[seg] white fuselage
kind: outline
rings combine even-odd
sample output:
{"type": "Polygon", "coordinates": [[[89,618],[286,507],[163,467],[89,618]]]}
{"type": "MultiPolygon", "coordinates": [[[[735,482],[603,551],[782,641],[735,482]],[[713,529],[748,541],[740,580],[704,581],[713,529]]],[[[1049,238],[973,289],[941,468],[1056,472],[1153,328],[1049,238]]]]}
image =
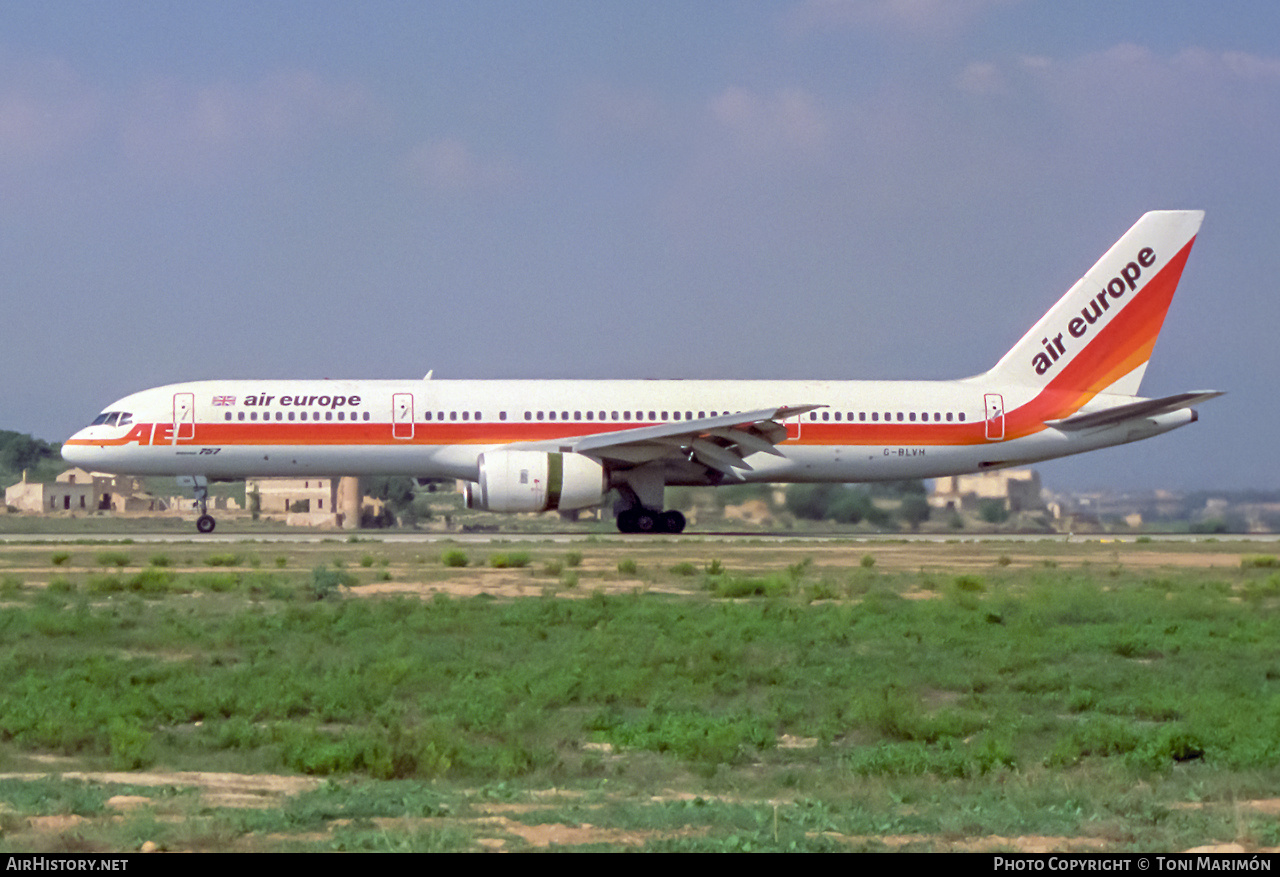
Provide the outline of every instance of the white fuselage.
{"type": "MultiPolygon", "coordinates": [[[[1189,408],[1121,425],[1068,433],[1044,425],[1062,412],[1045,391],[1032,387],[989,385],[972,378],[958,381],[274,381],[208,381],[169,385],[130,395],[110,406],[97,424],[80,430],[64,446],[64,458],[87,469],[137,475],[198,475],[212,479],[302,475],[405,475],[476,480],[479,454],[512,445],[556,451],[563,442],[585,436],[788,404],[825,406],[786,421],[787,438],[776,445],[779,455],[755,453],[742,479],[769,482],[872,481],[933,477],[1052,458],[1150,437],[1194,420],[1189,408]]],[[[703,475],[676,476],[666,483],[708,483],[703,475]]]]}

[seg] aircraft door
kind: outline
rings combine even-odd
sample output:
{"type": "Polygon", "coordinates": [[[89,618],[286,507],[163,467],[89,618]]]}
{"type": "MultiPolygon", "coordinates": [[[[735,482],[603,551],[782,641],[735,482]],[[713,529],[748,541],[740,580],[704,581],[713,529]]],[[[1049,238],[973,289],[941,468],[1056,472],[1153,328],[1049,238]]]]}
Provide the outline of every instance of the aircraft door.
{"type": "Polygon", "coordinates": [[[414,435],[414,398],[412,393],[395,393],[392,399],[392,417],[393,439],[412,439],[414,435]]]}
{"type": "Polygon", "coordinates": [[[1002,395],[989,393],[984,395],[985,411],[985,436],[988,441],[1003,441],[1005,433],[1004,407],[1002,395]]]}
{"type": "Polygon", "coordinates": [[[173,397],[173,435],[174,441],[189,441],[195,438],[195,405],[193,393],[176,393],[173,397]]]}

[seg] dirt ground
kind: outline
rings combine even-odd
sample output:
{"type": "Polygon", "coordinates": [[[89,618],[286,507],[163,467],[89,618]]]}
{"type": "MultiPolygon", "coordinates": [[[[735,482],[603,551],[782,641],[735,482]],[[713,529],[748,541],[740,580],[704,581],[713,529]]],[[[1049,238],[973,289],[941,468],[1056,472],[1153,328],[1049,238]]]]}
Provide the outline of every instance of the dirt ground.
{"type": "MultiPolygon", "coordinates": [[[[872,556],[877,572],[934,571],[955,574],[999,568],[1040,566],[1068,569],[1089,565],[1153,571],[1172,568],[1240,569],[1241,557],[1255,552],[1226,544],[1210,550],[1189,550],[1185,544],[1122,545],[1098,540],[1069,541],[1059,537],[1036,542],[929,543],[913,542],[776,542],[767,547],[733,542],[623,543],[601,547],[584,544],[570,546],[584,555],[580,568],[583,586],[571,590],[555,587],[556,579],[536,575],[529,569],[496,569],[484,565],[483,557],[507,546],[469,547],[476,565],[414,582],[414,564],[398,558],[384,566],[393,580],[349,588],[349,596],[408,595],[428,599],[439,592],[462,598],[483,594],[510,599],[541,596],[551,589],[562,598],[588,597],[591,593],[688,592],[698,587],[667,576],[645,575],[645,570],[666,570],[681,562],[695,563],[699,571],[713,558],[729,569],[767,571],[805,562],[822,571],[854,570],[872,556]],[[634,558],[639,573],[625,576],[616,571],[619,557],[634,558]]],[[[179,771],[87,772],[72,769],[68,759],[47,757],[47,771],[0,774],[0,779],[38,780],[55,774],[69,780],[179,789],[195,793],[198,804],[184,803],[184,813],[206,808],[270,808],[325,782],[312,777],[179,771]]],[[[511,816],[548,807],[542,800],[531,803],[477,804],[475,816],[422,819],[432,827],[459,825],[485,849],[499,851],[515,848],[603,844],[634,848],[673,835],[598,827],[587,823],[530,825],[511,816]]],[[[1090,837],[990,836],[959,839],[906,835],[834,838],[856,849],[870,842],[892,849],[928,844],[933,849],[967,852],[1014,850],[1030,853],[1057,851],[1093,852],[1107,847],[1105,840],[1090,837]]],[[[80,816],[34,816],[0,834],[9,849],[50,849],[59,837],[82,832],[92,821],[80,816]]],[[[139,796],[116,796],[107,803],[113,815],[99,818],[116,821],[139,807],[154,806],[155,799],[139,796]]],[[[1280,798],[1235,802],[1235,808],[1280,815],[1280,798]]],[[[1195,848],[1184,852],[1260,852],[1235,843],[1195,848]]],[[[574,794],[566,790],[548,789],[533,794],[537,799],[562,802],[574,794]]],[[[566,547],[531,546],[534,555],[564,555],[566,547]]],[[[652,800],[679,800],[691,794],[673,790],[652,800]]],[[[49,576],[48,563],[17,571],[49,576]]],[[[805,745],[803,741],[783,740],[779,746],[805,745]]],[[[407,822],[398,818],[393,824],[402,830],[407,822]]],[[[368,550],[368,546],[352,546],[353,552],[368,550]]],[[[140,850],[159,849],[144,843],[140,850]]]]}

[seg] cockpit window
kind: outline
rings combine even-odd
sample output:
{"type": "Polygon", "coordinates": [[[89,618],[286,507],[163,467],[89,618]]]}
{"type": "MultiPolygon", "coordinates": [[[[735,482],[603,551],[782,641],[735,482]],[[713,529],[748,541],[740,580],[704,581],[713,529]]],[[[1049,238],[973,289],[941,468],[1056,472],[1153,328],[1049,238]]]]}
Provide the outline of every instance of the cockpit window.
{"type": "Polygon", "coordinates": [[[92,426],[103,425],[115,426],[120,425],[126,425],[132,423],[132,414],[127,412],[104,412],[92,421],[92,426]]]}

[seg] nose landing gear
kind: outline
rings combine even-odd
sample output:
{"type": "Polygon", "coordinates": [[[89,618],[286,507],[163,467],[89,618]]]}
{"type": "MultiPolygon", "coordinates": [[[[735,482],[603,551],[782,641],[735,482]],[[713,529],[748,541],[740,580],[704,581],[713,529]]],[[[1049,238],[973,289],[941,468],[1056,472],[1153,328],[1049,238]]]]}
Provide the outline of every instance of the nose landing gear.
{"type": "Polygon", "coordinates": [[[199,533],[206,534],[213,532],[216,525],[215,519],[207,513],[208,479],[203,476],[186,476],[178,478],[179,484],[192,488],[196,507],[201,511],[195,525],[199,533]]]}

